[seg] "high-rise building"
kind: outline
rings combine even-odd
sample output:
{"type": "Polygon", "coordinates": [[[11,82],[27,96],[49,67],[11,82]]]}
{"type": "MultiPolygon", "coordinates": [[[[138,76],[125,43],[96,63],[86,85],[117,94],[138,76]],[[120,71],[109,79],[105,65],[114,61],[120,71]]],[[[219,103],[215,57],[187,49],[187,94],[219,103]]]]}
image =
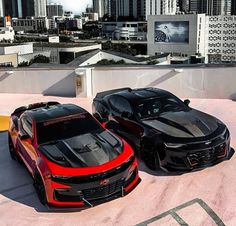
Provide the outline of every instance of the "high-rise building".
{"type": "Polygon", "coordinates": [[[162,0],[145,0],[146,4],[145,3],[146,7],[145,6],[146,11],[145,9],[146,18],[146,20],[148,16],[151,15],[160,15],[161,13],[161,6],[162,0]]]}
{"type": "Polygon", "coordinates": [[[0,17],[4,17],[5,13],[4,7],[5,9],[4,4],[4,0],[0,0],[0,17]]]}
{"type": "Polygon", "coordinates": [[[189,12],[189,8],[190,4],[189,6],[190,0],[179,0],[179,11],[182,12],[189,12]]]}
{"type": "Polygon", "coordinates": [[[236,1],[234,0],[232,0],[231,5],[231,15],[236,15],[236,1]]]}
{"type": "MultiPolygon", "coordinates": [[[[231,0],[190,0],[190,11],[192,12],[201,13],[205,13],[208,15],[231,15],[231,0]]],[[[234,1],[236,0],[232,0],[234,1]]]]}
{"type": "Polygon", "coordinates": [[[175,15],[177,10],[177,1],[175,0],[162,0],[161,3],[161,14],[164,15],[175,15]]]}
{"type": "Polygon", "coordinates": [[[35,7],[34,8],[35,4],[35,1],[33,0],[22,0],[22,16],[23,18],[30,17],[34,16],[35,15],[34,11],[35,7]]]}
{"type": "Polygon", "coordinates": [[[58,16],[63,16],[63,6],[60,4],[54,3],[50,3],[52,4],[47,5],[47,16],[51,18],[51,17],[58,16]]]}
{"type": "Polygon", "coordinates": [[[116,8],[117,14],[116,12],[117,18],[127,18],[130,20],[144,20],[146,16],[146,0],[117,0],[116,3],[116,8]]]}
{"type": "Polygon", "coordinates": [[[93,0],[93,8],[95,13],[98,13],[98,15],[100,19],[103,18],[104,15],[107,14],[108,14],[108,0],[93,0]]]}
{"type": "Polygon", "coordinates": [[[46,10],[47,0],[34,0],[34,11],[35,17],[46,17],[47,15],[46,10]]]}
{"type": "Polygon", "coordinates": [[[20,0],[9,0],[7,1],[5,0],[4,7],[4,14],[5,16],[16,17],[22,17],[22,1],[20,0]]]}

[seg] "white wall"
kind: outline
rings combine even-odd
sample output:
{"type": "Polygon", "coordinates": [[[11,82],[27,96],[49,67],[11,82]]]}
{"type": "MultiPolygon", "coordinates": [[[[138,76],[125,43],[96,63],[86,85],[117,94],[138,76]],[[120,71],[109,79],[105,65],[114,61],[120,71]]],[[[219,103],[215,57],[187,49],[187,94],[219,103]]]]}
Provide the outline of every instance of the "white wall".
{"type": "Polygon", "coordinates": [[[26,68],[28,69],[16,70],[10,70],[14,73],[10,73],[6,70],[0,72],[0,93],[16,93],[35,94],[39,94],[61,96],[67,96],[71,97],[76,96],[76,91],[75,74],[74,70],[70,69],[66,70],[38,69],[32,69],[26,68]]]}
{"type": "Polygon", "coordinates": [[[109,68],[101,67],[92,69],[92,85],[93,95],[101,91],[118,88],[125,87],[137,88],[142,87],[157,87],[168,90],[181,97],[196,98],[223,98],[227,99],[236,98],[236,80],[235,71],[236,67],[198,68],[198,67],[178,69],[176,72],[175,69],[160,69],[153,67],[120,67],[109,68]]]}
{"type": "Polygon", "coordinates": [[[0,52],[4,51],[3,52],[3,54],[11,54],[15,53],[19,55],[28,54],[34,53],[33,52],[33,45],[31,42],[30,44],[20,45],[14,46],[2,47],[0,48],[0,52]]]}

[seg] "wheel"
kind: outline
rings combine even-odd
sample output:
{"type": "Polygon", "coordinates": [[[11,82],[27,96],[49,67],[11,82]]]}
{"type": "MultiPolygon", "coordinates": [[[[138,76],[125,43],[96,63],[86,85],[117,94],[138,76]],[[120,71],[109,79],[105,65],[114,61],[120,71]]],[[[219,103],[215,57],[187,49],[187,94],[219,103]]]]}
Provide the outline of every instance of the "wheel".
{"type": "Polygon", "coordinates": [[[17,158],[16,151],[11,138],[10,134],[8,132],[8,141],[9,151],[10,155],[13,160],[17,160],[17,158]]]}
{"type": "Polygon", "coordinates": [[[35,188],[39,199],[42,204],[45,205],[47,204],[46,192],[45,189],[41,176],[40,177],[39,173],[36,173],[34,179],[34,186],[35,188]]]}
{"type": "Polygon", "coordinates": [[[152,170],[155,171],[160,168],[159,157],[157,152],[152,153],[154,154],[147,154],[147,152],[144,156],[144,160],[147,167],[152,170]]]}

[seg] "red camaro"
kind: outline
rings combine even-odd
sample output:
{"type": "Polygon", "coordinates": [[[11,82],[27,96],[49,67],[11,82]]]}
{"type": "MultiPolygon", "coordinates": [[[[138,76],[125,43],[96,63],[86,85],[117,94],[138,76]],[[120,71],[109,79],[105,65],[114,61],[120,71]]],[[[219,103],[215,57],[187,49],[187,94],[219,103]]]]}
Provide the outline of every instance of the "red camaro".
{"type": "Polygon", "coordinates": [[[133,190],[140,181],[137,166],[137,161],[131,148],[126,142],[101,126],[88,112],[78,106],[70,104],[60,104],[56,102],[50,102],[46,103],[39,103],[16,109],[11,116],[9,131],[9,149],[12,158],[20,160],[24,163],[34,179],[34,184],[40,200],[44,204],[55,206],[66,206],[89,207],[119,197],[123,196],[133,190]]]}

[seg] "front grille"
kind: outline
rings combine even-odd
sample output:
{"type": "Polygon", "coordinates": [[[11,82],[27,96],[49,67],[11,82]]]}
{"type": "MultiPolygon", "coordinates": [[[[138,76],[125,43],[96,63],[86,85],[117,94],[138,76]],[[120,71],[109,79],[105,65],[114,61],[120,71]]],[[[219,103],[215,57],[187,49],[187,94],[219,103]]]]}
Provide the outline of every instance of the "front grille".
{"type": "Polygon", "coordinates": [[[206,150],[202,151],[198,151],[193,153],[189,153],[187,156],[187,158],[189,162],[190,165],[193,166],[200,165],[205,163],[206,164],[211,162],[219,158],[225,157],[227,153],[227,150],[225,142],[224,144],[222,144],[213,148],[210,148],[206,150]]]}
{"type": "Polygon", "coordinates": [[[122,181],[120,180],[118,181],[116,181],[107,185],[94,188],[88,189],[83,190],[82,193],[85,199],[89,201],[103,198],[108,197],[116,193],[121,192],[122,186],[122,181]]]}

